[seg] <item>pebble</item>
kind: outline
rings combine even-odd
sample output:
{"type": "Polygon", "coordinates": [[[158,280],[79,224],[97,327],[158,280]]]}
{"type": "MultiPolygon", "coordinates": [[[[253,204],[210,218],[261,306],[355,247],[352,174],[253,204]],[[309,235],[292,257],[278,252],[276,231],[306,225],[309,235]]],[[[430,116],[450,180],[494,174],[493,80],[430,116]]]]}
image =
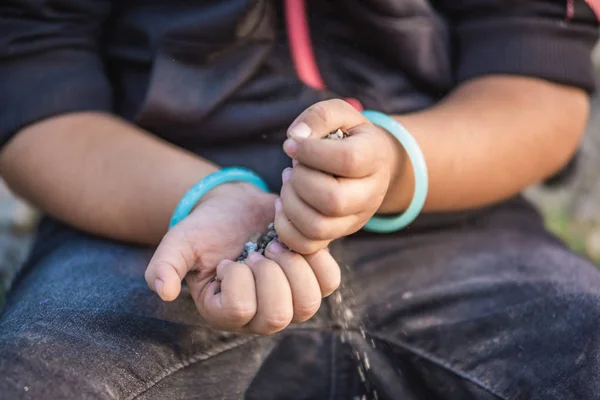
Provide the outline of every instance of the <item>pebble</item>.
{"type": "Polygon", "coordinates": [[[248,253],[250,253],[255,252],[258,248],[258,244],[250,241],[246,243],[245,246],[244,250],[248,253]]]}
{"type": "Polygon", "coordinates": [[[273,241],[277,241],[279,240],[276,232],[273,223],[270,223],[267,228],[267,233],[256,233],[251,236],[248,241],[245,245],[243,250],[240,256],[238,257],[237,262],[244,263],[248,256],[252,253],[257,252],[262,255],[264,255],[265,250],[268,245],[273,241]]]}
{"type": "Polygon", "coordinates": [[[404,293],[403,293],[401,297],[402,297],[403,300],[407,300],[412,298],[413,297],[413,293],[409,291],[404,293]]]}
{"type": "Polygon", "coordinates": [[[337,304],[341,304],[342,300],[342,296],[340,292],[338,291],[336,291],[334,297],[335,295],[334,299],[336,303],[337,304]]]}
{"type": "Polygon", "coordinates": [[[349,136],[348,134],[340,129],[339,129],[334,132],[329,134],[326,138],[328,139],[337,140],[343,139],[349,136]]]}
{"type": "Polygon", "coordinates": [[[352,320],[354,316],[353,312],[348,308],[345,308],[344,311],[344,317],[348,320],[352,320]]]}
{"type": "Polygon", "coordinates": [[[364,384],[366,381],[366,377],[364,373],[362,368],[359,365],[358,370],[360,377],[361,380],[364,384]]]}

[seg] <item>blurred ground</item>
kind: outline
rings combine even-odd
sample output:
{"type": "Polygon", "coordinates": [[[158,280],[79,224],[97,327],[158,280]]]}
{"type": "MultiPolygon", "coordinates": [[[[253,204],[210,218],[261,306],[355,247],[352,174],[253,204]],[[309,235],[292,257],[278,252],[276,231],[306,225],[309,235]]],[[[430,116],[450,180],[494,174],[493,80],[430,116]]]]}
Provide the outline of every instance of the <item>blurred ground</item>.
{"type": "MultiPolygon", "coordinates": [[[[544,213],[549,229],[558,235],[575,250],[590,257],[600,265],[600,95],[592,101],[592,113],[580,155],[577,173],[565,184],[559,188],[551,189],[536,187],[527,191],[527,196],[537,204],[544,213]]],[[[12,196],[0,180],[0,310],[3,296],[25,258],[32,239],[36,218],[35,212],[12,196]]],[[[593,55],[597,78],[600,83],[600,46],[593,55]]]]}
{"type": "Polygon", "coordinates": [[[33,230],[35,226],[36,218],[34,211],[23,203],[15,199],[0,180],[0,311],[1,311],[4,295],[26,256],[33,238],[33,230]]]}

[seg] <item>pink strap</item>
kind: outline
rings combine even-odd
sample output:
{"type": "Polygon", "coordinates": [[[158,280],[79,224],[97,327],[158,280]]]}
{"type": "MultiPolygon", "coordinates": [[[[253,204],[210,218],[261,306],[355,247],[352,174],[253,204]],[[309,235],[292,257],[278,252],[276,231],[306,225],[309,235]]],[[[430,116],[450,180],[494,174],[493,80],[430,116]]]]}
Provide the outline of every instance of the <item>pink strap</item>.
{"type": "MultiPolygon", "coordinates": [[[[287,31],[292,58],[300,80],[310,87],[321,90],[327,88],[318,68],[311,41],[307,18],[306,6],[304,0],[285,0],[285,10],[287,31]]],[[[363,107],[359,100],[354,98],[345,98],[346,101],[359,111],[363,111],[363,107]]]]}

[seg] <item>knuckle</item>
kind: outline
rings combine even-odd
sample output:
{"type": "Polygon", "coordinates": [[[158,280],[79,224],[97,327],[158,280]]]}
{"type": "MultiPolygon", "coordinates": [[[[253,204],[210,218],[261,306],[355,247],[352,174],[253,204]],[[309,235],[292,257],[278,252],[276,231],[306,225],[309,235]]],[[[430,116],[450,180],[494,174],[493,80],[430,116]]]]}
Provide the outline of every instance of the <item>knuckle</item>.
{"type": "Polygon", "coordinates": [[[290,236],[287,231],[281,231],[277,230],[279,241],[290,249],[295,250],[297,244],[293,237],[290,236]]]}
{"type": "Polygon", "coordinates": [[[330,235],[328,223],[322,218],[315,218],[312,222],[307,228],[306,234],[312,239],[317,240],[323,240],[328,239],[330,235]]]}
{"type": "Polygon", "coordinates": [[[281,253],[279,257],[284,261],[284,264],[295,264],[300,262],[304,259],[303,258],[300,254],[293,252],[289,251],[285,251],[281,253]]]}
{"type": "Polygon", "coordinates": [[[309,319],[316,314],[320,307],[322,298],[316,297],[312,297],[303,301],[298,302],[298,304],[295,308],[294,321],[303,322],[309,319]]]}
{"type": "Polygon", "coordinates": [[[341,152],[341,164],[344,171],[351,173],[357,170],[361,167],[363,163],[363,159],[361,151],[356,151],[352,147],[348,147],[341,152]]]}
{"type": "Polygon", "coordinates": [[[340,280],[339,278],[336,280],[332,280],[323,284],[322,293],[322,297],[326,297],[330,295],[336,290],[337,290],[340,284],[340,280]]]}
{"type": "MultiPolygon", "coordinates": [[[[280,268],[278,264],[274,261],[266,258],[263,258],[255,263],[254,266],[255,268],[266,271],[280,268]]],[[[264,272],[267,273],[269,272],[264,272]]]]}
{"type": "Polygon", "coordinates": [[[321,282],[321,286],[322,296],[326,297],[332,294],[336,290],[337,290],[341,283],[341,275],[339,269],[333,273],[325,281],[321,282]]]}
{"type": "Polygon", "coordinates": [[[345,215],[345,211],[347,207],[345,197],[341,195],[338,191],[327,190],[322,192],[325,198],[324,205],[324,211],[327,215],[334,216],[341,216],[345,215]]]}
{"type": "Polygon", "coordinates": [[[289,325],[293,318],[293,314],[291,310],[279,310],[281,311],[274,312],[264,318],[262,329],[263,333],[270,334],[275,333],[283,329],[289,325]]]}
{"type": "Polygon", "coordinates": [[[156,277],[160,277],[164,278],[164,277],[174,273],[182,279],[186,274],[188,272],[186,268],[180,265],[175,265],[166,261],[157,261],[154,265],[152,273],[153,272],[156,277]]]}
{"type": "Polygon", "coordinates": [[[243,325],[247,323],[254,318],[256,312],[256,308],[251,305],[247,304],[237,303],[239,304],[234,304],[224,309],[224,315],[227,315],[230,323],[236,325],[243,325]]]}
{"type": "Polygon", "coordinates": [[[310,115],[312,115],[319,121],[326,124],[332,119],[330,114],[329,107],[327,107],[327,101],[323,101],[314,104],[310,106],[308,110],[310,115]]]}
{"type": "Polygon", "coordinates": [[[325,101],[337,108],[353,110],[352,106],[347,102],[346,101],[339,98],[336,98],[325,101]]]}
{"type": "Polygon", "coordinates": [[[305,241],[294,242],[289,244],[285,242],[288,247],[292,250],[300,254],[312,254],[319,250],[318,243],[310,240],[303,240],[305,241]]]}

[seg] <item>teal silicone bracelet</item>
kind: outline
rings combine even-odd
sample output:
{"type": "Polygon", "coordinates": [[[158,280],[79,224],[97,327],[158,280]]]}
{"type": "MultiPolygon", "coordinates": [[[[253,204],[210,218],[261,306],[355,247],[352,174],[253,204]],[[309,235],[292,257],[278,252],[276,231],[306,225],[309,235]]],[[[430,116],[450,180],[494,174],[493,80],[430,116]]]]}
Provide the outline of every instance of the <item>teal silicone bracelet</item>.
{"type": "Polygon", "coordinates": [[[269,191],[268,186],[262,178],[253,172],[247,169],[239,167],[226,167],[205,177],[196,184],[184,195],[175,209],[170,222],[169,229],[173,228],[177,224],[186,217],[187,217],[199,200],[210,190],[223,183],[235,181],[241,181],[250,183],[256,186],[265,192],[269,191]]]}
{"type": "Polygon", "coordinates": [[[396,138],[405,149],[413,166],[415,179],[415,192],[412,200],[409,206],[403,214],[395,217],[385,217],[373,216],[363,228],[363,230],[380,233],[387,233],[397,231],[409,225],[420,213],[424,205],[428,190],[428,175],[427,168],[424,157],[416,141],[412,136],[399,122],[385,114],[376,111],[368,110],[361,112],[370,122],[386,130],[396,138]]]}

